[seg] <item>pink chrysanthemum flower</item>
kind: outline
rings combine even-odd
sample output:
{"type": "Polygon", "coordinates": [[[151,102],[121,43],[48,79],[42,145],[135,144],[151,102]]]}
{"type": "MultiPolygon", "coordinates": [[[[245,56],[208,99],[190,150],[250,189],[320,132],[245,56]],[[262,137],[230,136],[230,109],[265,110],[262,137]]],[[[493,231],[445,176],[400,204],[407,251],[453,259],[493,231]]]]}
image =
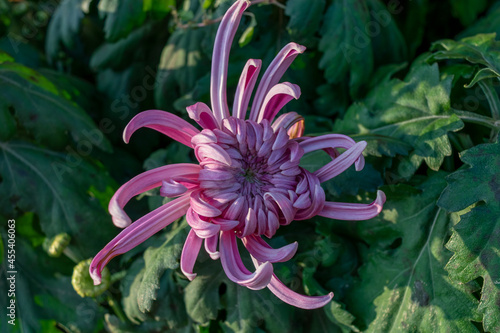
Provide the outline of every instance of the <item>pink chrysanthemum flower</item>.
{"type": "Polygon", "coordinates": [[[280,226],[287,225],[294,220],[305,220],[317,215],[340,220],[363,220],[372,218],[380,212],[385,201],[385,194],[379,190],[376,199],[372,204],[360,204],[325,202],[325,193],[319,184],[336,176],[355,163],[356,170],[362,169],[364,164],[362,153],[366,145],[364,141],[356,143],[350,137],[334,134],[317,137],[301,137],[304,127],[304,119],[294,112],[286,113],[275,119],[276,115],[286,103],[300,95],[299,86],[287,82],[277,83],[296,56],[304,51],[305,47],[292,43],[285,46],[271,63],[262,77],[253,100],[249,118],[245,120],[249,102],[261,65],[261,60],[249,60],[244,68],[236,90],[231,117],[227,103],[226,85],[229,51],[243,12],[251,4],[244,0],[237,0],[224,16],[217,33],[213,53],[211,79],[211,94],[212,110],[201,102],[187,108],[189,116],[201,127],[201,131],[175,115],[163,111],[153,110],[142,112],[132,119],[124,131],[124,139],[127,143],[132,134],[141,127],[152,128],[194,149],[199,165],[191,164],[168,165],[142,173],[123,185],[112,198],[109,207],[115,225],[126,228],[93,258],[90,271],[95,283],[99,285],[101,271],[112,258],[130,250],[184,215],[191,229],[184,245],[180,262],[181,271],[191,280],[196,277],[193,268],[202,244],[213,260],[220,258],[223,268],[229,279],[251,289],[268,288],[283,301],[297,307],[308,309],[322,307],[332,299],[333,293],[323,296],[303,296],[289,289],[273,274],[273,263],[289,260],[297,250],[297,242],[278,249],[271,248],[260,236],[271,238],[280,226]],[[160,195],[176,198],[132,223],[123,208],[133,196],[161,186],[160,195]],[[325,150],[333,160],[312,174],[298,165],[303,154],[320,149],[325,150]],[[250,254],[256,269],[251,273],[243,263],[238,250],[237,239],[241,241],[250,254]],[[346,149],[340,155],[336,148],[346,149]]]}

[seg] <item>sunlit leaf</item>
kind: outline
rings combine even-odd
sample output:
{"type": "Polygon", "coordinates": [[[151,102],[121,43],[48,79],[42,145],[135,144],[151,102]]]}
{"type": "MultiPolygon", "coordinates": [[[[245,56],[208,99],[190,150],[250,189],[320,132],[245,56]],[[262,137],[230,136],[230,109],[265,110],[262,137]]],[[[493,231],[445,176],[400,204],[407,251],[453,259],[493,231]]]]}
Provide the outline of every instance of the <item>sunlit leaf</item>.
{"type": "MultiPolygon", "coordinates": [[[[346,133],[358,133],[362,135],[383,135],[401,141],[413,149],[410,157],[416,161],[416,168],[424,160],[431,169],[438,170],[445,157],[452,153],[447,133],[451,131],[457,131],[463,127],[462,121],[451,111],[450,102],[451,78],[440,80],[438,66],[422,64],[413,69],[404,80],[394,79],[375,88],[370,93],[364,101],[354,104],[347,112],[343,120],[336,123],[335,130],[346,133]]],[[[394,150],[389,145],[374,145],[373,148],[368,147],[368,151],[375,149],[381,154],[392,156],[399,152],[404,145],[394,150]]],[[[370,140],[369,145],[376,143],[370,140]]]]}
{"type": "Polygon", "coordinates": [[[206,37],[206,32],[202,29],[177,29],[171,36],[162,53],[157,75],[156,79],[158,83],[155,89],[155,100],[158,107],[167,110],[172,111],[172,104],[178,97],[183,95],[190,91],[194,88],[196,81],[208,71],[206,60],[203,56],[201,50],[202,39],[206,37]]]}
{"type": "Polygon", "coordinates": [[[348,296],[348,307],[365,328],[362,332],[413,332],[418,331],[441,332],[476,332],[471,320],[479,320],[478,314],[474,311],[477,301],[472,294],[472,286],[458,283],[450,278],[443,267],[452,254],[443,247],[449,234],[450,220],[446,211],[436,205],[436,201],[445,186],[444,175],[440,173],[434,175],[418,185],[416,190],[402,185],[396,186],[391,189],[386,188],[387,200],[382,213],[371,221],[358,223],[361,236],[367,238],[373,244],[364,256],[365,263],[359,270],[360,280],[352,288],[348,296]],[[388,238],[390,245],[378,245],[378,238],[388,238]]]}
{"type": "Polygon", "coordinates": [[[483,324],[486,332],[495,332],[500,326],[500,277],[500,205],[499,201],[500,187],[499,171],[500,167],[500,144],[496,143],[476,146],[462,153],[461,160],[467,165],[447,177],[448,185],[439,200],[439,205],[450,212],[458,212],[472,206],[474,208],[460,216],[460,221],[454,228],[453,234],[445,247],[455,253],[448,263],[446,267],[452,278],[463,283],[482,277],[483,281],[483,287],[478,311],[483,315],[483,324]]]}
{"type": "Polygon", "coordinates": [[[3,117],[7,116],[6,127],[13,121],[7,118],[16,119],[23,130],[37,141],[50,147],[61,149],[69,143],[70,136],[80,150],[83,144],[86,150],[96,147],[107,151],[111,151],[111,146],[105,137],[97,128],[89,116],[77,104],[72,101],[69,93],[59,88],[37,71],[16,63],[7,62],[0,65],[0,94],[2,98],[0,104],[0,113],[3,117]]]}
{"type": "Polygon", "coordinates": [[[500,77],[500,42],[496,40],[496,33],[480,34],[475,36],[464,38],[458,41],[450,40],[441,40],[433,44],[433,50],[437,51],[430,56],[430,61],[453,59],[461,59],[473,64],[478,64],[484,66],[487,71],[482,70],[477,73],[474,78],[468,85],[471,86],[478,81],[484,79],[494,77],[500,77]]]}

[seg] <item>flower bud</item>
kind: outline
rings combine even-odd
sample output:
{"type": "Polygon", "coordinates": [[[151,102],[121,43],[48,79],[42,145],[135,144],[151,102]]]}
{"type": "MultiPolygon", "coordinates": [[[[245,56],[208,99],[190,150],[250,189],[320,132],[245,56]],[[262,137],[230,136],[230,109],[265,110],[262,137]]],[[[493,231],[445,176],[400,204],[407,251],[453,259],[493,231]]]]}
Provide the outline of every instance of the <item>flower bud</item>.
{"type": "Polygon", "coordinates": [[[46,238],[43,244],[43,247],[46,252],[52,257],[58,257],[62,254],[64,250],[69,244],[71,240],[71,237],[66,233],[62,233],[50,238],[46,238]]]}
{"type": "Polygon", "coordinates": [[[96,297],[100,295],[108,289],[110,285],[110,272],[106,267],[102,272],[102,279],[101,284],[95,286],[89,272],[89,269],[92,259],[87,259],[77,264],[73,269],[72,282],[73,287],[78,294],[82,297],[96,297]]]}

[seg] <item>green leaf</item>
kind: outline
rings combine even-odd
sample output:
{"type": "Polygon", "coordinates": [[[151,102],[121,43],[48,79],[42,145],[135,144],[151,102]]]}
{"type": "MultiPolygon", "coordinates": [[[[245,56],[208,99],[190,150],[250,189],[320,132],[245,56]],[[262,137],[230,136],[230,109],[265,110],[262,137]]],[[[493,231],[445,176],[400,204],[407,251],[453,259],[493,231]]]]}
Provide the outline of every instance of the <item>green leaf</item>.
{"type": "Polygon", "coordinates": [[[326,4],[325,0],[289,0],[286,4],[285,14],[290,17],[287,27],[291,40],[309,47],[310,46],[314,46],[314,36],[319,27],[326,4]]]}
{"type": "Polygon", "coordinates": [[[324,17],[321,32],[322,37],[319,44],[319,50],[324,53],[319,63],[319,67],[325,70],[325,77],[329,83],[342,83],[348,78],[351,96],[356,97],[360,94],[362,86],[366,84],[374,68],[375,64],[380,65],[392,62],[402,62],[406,56],[406,48],[404,40],[398,28],[392,19],[390,11],[386,9],[384,4],[378,0],[365,0],[361,1],[349,0],[335,0],[328,9],[324,17]]]}
{"type": "Polygon", "coordinates": [[[443,246],[449,234],[450,220],[444,209],[436,206],[437,199],[446,185],[443,173],[437,173],[420,183],[416,189],[405,185],[384,189],[387,197],[382,213],[370,221],[358,223],[360,235],[374,245],[364,252],[365,263],[359,270],[360,281],[352,286],[347,302],[348,308],[366,327],[362,332],[476,332],[475,326],[470,322],[480,320],[475,310],[477,301],[472,294],[472,286],[456,282],[449,277],[444,267],[451,255],[443,246]]]}
{"type": "Polygon", "coordinates": [[[163,49],[156,79],[158,83],[155,89],[155,100],[157,107],[167,110],[172,110],[174,101],[179,97],[193,90],[197,80],[210,70],[206,60],[203,56],[201,46],[206,34],[205,29],[177,29],[171,36],[167,44],[163,49]]]}
{"type": "Polygon", "coordinates": [[[250,43],[252,39],[254,34],[254,30],[257,25],[257,22],[255,18],[255,15],[251,15],[251,19],[250,23],[247,28],[246,28],[238,41],[239,47],[243,47],[249,43],[250,43]]]}
{"type": "Polygon", "coordinates": [[[433,61],[453,59],[458,59],[467,61],[473,64],[478,64],[486,67],[488,75],[484,75],[486,72],[477,73],[473,80],[469,84],[470,87],[476,82],[483,79],[496,76],[496,77],[500,77],[500,42],[495,40],[497,34],[493,33],[487,34],[479,34],[475,36],[464,38],[458,41],[450,40],[442,40],[434,43],[432,49],[437,51],[430,56],[428,60],[433,61]]]}
{"type": "MultiPolygon", "coordinates": [[[[186,221],[182,223],[176,222],[169,227],[169,231],[147,241],[152,245],[147,248],[142,257],[134,261],[127,271],[127,276],[123,279],[120,287],[124,295],[123,300],[123,308],[128,318],[136,325],[143,322],[145,326],[153,317],[155,321],[162,322],[165,327],[176,328],[186,325],[187,317],[181,291],[175,281],[175,273],[186,236],[187,226],[186,221]]],[[[135,252],[141,251],[140,247],[136,247],[135,252]]],[[[127,255],[134,255],[130,251],[127,255]]],[[[125,257],[122,261],[127,260],[125,257]]]]}
{"type": "Polygon", "coordinates": [[[452,278],[463,283],[471,281],[479,277],[483,277],[483,287],[478,311],[483,314],[483,324],[485,331],[494,332],[500,327],[500,276],[500,255],[498,251],[500,247],[500,205],[499,201],[500,185],[499,175],[500,159],[500,144],[483,144],[467,150],[461,154],[461,159],[467,166],[455,172],[447,177],[448,185],[438,201],[439,205],[450,212],[458,212],[467,208],[474,207],[468,212],[460,214],[460,221],[454,228],[452,236],[445,246],[454,253],[446,267],[452,278]]]}
{"type": "Polygon", "coordinates": [[[368,0],[367,4],[370,15],[369,19],[364,28],[365,34],[372,39],[372,44],[375,64],[374,68],[378,68],[383,64],[399,64],[407,60],[407,52],[406,43],[404,38],[393,18],[392,13],[397,15],[398,11],[392,8],[391,2],[386,6],[381,0],[368,0]]]}
{"type": "Polygon", "coordinates": [[[100,106],[101,99],[95,86],[91,83],[81,78],[46,68],[42,68],[37,71],[53,83],[59,91],[63,91],[63,95],[67,96],[89,114],[89,116],[93,117],[97,115],[96,110],[100,110],[101,104],[100,106]]]}
{"type": "Polygon", "coordinates": [[[117,69],[122,69],[126,67],[137,58],[135,54],[138,54],[138,49],[145,47],[142,43],[144,43],[144,39],[153,31],[153,24],[144,24],[144,25],[134,30],[125,37],[114,42],[106,42],[99,46],[92,54],[90,61],[90,67],[95,70],[100,70],[108,68],[117,69]]]}
{"type": "Polygon", "coordinates": [[[458,18],[464,26],[468,26],[473,23],[479,14],[487,8],[488,2],[487,0],[464,0],[460,1],[449,1],[451,5],[452,9],[451,11],[453,16],[458,18]]]}
{"type": "Polygon", "coordinates": [[[126,36],[133,30],[141,25],[146,20],[146,13],[144,9],[145,4],[141,1],[137,0],[100,0],[98,6],[99,15],[101,19],[104,19],[104,31],[106,40],[110,42],[114,42],[126,36]]]}
{"type": "Polygon", "coordinates": [[[189,163],[191,160],[189,155],[193,149],[177,142],[173,142],[165,149],[160,149],[151,154],[144,162],[144,169],[149,170],[157,168],[168,164],[185,163],[189,163]]]}
{"type": "Polygon", "coordinates": [[[489,68],[483,68],[477,72],[471,82],[469,82],[466,86],[465,84],[465,88],[470,88],[474,86],[477,82],[487,79],[492,78],[498,78],[500,74],[496,72],[489,68]]]}
{"type": "Polygon", "coordinates": [[[341,304],[337,302],[332,300],[328,305],[326,305],[324,310],[329,320],[337,325],[342,333],[356,332],[360,332],[358,328],[353,325],[354,316],[343,308],[341,304]]]}
{"type": "Polygon", "coordinates": [[[57,7],[49,23],[47,31],[46,43],[45,47],[46,53],[49,63],[53,64],[61,56],[61,52],[74,49],[80,42],[79,36],[81,23],[84,16],[82,9],[83,0],[64,0],[57,7]]]}
{"type": "Polygon", "coordinates": [[[206,263],[199,268],[201,269],[195,268],[197,275],[195,279],[188,284],[184,290],[184,300],[186,307],[186,311],[192,320],[201,324],[204,325],[208,324],[210,320],[213,320],[217,318],[218,311],[221,307],[221,302],[219,293],[219,289],[225,277],[224,272],[219,262],[214,262],[212,263],[206,263]]]}
{"type": "Polygon", "coordinates": [[[124,311],[130,321],[135,324],[140,324],[148,319],[148,315],[139,309],[138,298],[138,292],[144,273],[144,258],[139,259],[134,261],[130,267],[128,267],[126,276],[121,280],[120,289],[122,293],[122,302],[124,311]]]}
{"type": "Polygon", "coordinates": [[[424,33],[428,31],[426,28],[426,22],[429,22],[428,14],[430,10],[429,0],[413,0],[409,2],[392,1],[388,3],[388,7],[401,30],[403,36],[408,46],[409,59],[412,59],[422,43],[424,33]]]}
{"type": "Polygon", "coordinates": [[[167,269],[172,270],[178,267],[178,263],[185,239],[187,235],[186,230],[187,223],[185,223],[181,226],[176,226],[173,230],[166,234],[166,241],[159,247],[150,247],[144,252],[145,267],[140,286],[138,286],[138,300],[139,309],[143,312],[148,312],[152,309],[153,302],[157,297],[157,292],[160,287],[160,279],[167,269]]]}
{"type": "MultiPolygon", "coordinates": [[[[314,109],[320,114],[324,116],[331,116],[336,115],[343,116],[348,107],[350,103],[349,97],[349,93],[347,89],[344,85],[340,84],[332,85],[334,84],[324,84],[316,87],[316,92],[318,96],[314,101],[314,109]]],[[[306,121],[307,132],[310,133],[309,127],[306,121]]]]}
{"type": "MultiPolygon", "coordinates": [[[[447,135],[448,131],[457,131],[463,127],[463,123],[450,109],[451,78],[440,80],[437,64],[430,66],[426,64],[420,64],[413,68],[403,81],[395,79],[379,86],[370,92],[365,100],[350,107],[343,120],[336,122],[334,130],[338,132],[351,133],[359,133],[363,135],[381,135],[400,141],[413,148],[410,158],[416,168],[424,160],[431,169],[438,170],[446,156],[451,156],[452,149],[447,135]]],[[[391,156],[401,152],[401,147],[393,151],[390,146],[373,146],[374,142],[368,141],[368,151],[376,150],[380,154],[391,156]]]]}
{"type": "Polygon", "coordinates": [[[349,77],[349,85],[351,88],[351,92],[358,92],[365,78],[369,76],[373,70],[373,52],[370,38],[365,34],[364,29],[369,19],[366,1],[356,1],[352,0],[340,1],[337,0],[332,3],[328,9],[324,17],[324,22],[321,31],[322,37],[319,44],[319,50],[323,52],[323,56],[319,63],[319,67],[325,70],[325,77],[329,83],[340,83],[349,77]]]}
{"type": "Polygon", "coordinates": [[[35,215],[31,212],[29,212],[17,218],[16,219],[16,233],[17,233],[30,241],[33,247],[37,247],[43,244],[46,238],[43,234],[36,230],[35,223],[35,215]]]}
{"type": "Polygon", "coordinates": [[[293,331],[296,309],[284,303],[273,295],[267,288],[262,290],[251,290],[245,287],[240,286],[230,281],[226,281],[227,290],[224,296],[227,314],[225,322],[223,324],[227,332],[254,332],[260,327],[265,327],[267,332],[289,332],[293,331]]]}
{"type": "MultiPolygon", "coordinates": [[[[92,149],[94,145],[105,151],[111,151],[111,147],[108,141],[97,128],[89,116],[75,103],[70,100],[70,94],[64,90],[60,90],[42,74],[20,64],[7,62],[0,65],[0,95],[1,99],[0,106],[1,114],[5,115],[12,110],[13,116],[27,133],[28,135],[33,136],[35,140],[52,148],[61,148],[68,144],[68,134],[77,144],[77,149],[92,149]]],[[[90,153],[85,150],[86,155],[90,153]]]]}
{"type": "Polygon", "coordinates": [[[144,4],[143,8],[145,12],[152,13],[155,19],[161,19],[164,17],[174,9],[175,9],[176,1],[174,0],[144,0],[144,4]]]}
{"type": "Polygon", "coordinates": [[[459,38],[467,37],[472,36],[483,33],[495,33],[500,36],[500,2],[495,2],[497,3],[493,4],[486,15],[478,20],[472,25],[458,35],[459,38]]]}
{"type": "Polygon", "coordinates": [[[3,180],[0,184],[0,191],[5,194],[0,199],[0,212],[7,216],[15,216],[16,211],[27,212],[32,211],[38,215],[42,231],[49,237],[65,232],[72,237],[73,250],[82,258],[87,258],[93,256],[97,250],[109,240],[114,232],[110,217],[90,191],[93,186],[93,191],[108,192],[107,187],[114,187],[114,182],[105,171],[77,155],[66,155],[21,142],[0,143],[0,174],[3,180]],[[99,232],[94,232],[98,228],[99,232]]]}
{"type": "Polygon", "coordinates": [[[16,132],[16,123],[15,119],[11,113],[11,109],[10,111],[9,108],[1,108],[0,106],[0,140],[3,141],[7,141],[13,137],[16,132]]]}

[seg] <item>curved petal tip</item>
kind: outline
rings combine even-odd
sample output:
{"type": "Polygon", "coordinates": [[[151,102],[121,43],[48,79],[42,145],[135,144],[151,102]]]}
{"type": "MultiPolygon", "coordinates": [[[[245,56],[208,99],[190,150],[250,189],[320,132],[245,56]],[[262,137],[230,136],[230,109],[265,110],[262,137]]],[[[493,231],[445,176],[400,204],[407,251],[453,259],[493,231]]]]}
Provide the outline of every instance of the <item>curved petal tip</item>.
{"type": "Polygon", "coordinates": [[[271,292],[284,302],[293,306],[304,309],[316,309],[324,306],[328,304],[332,299],[334,295],[333,292],[323,296],[308,296],[297,293],[293,291],[287,287],[273,274],[271,281],[268,286],[271,292]]]}

